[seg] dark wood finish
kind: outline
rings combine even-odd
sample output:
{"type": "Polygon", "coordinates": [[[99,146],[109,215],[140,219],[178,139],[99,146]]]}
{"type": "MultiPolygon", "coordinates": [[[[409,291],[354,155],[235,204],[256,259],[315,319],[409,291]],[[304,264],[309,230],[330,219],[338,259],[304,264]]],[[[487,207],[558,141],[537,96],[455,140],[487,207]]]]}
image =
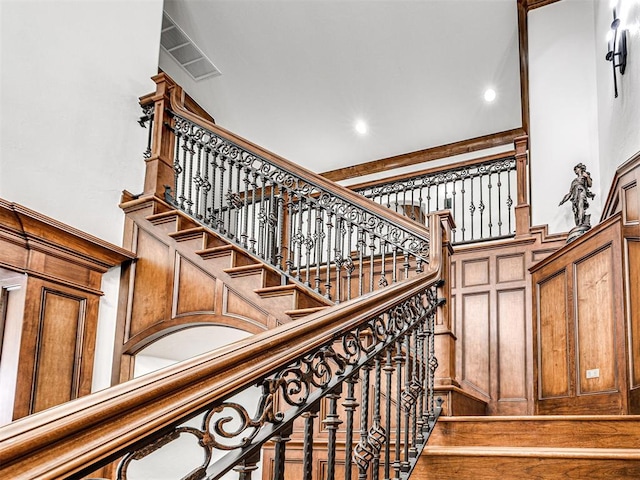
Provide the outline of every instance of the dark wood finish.
{"type": "Polygon", "coordinates": [[[423,291],[426,285],[439,279],[441,271],[442,236],[439,221],[431,221],[430,262],[423,275],[391,286],[368,296],[335,306],[305,318],[256,335],[234,344],[132,380],[116,387],[92,394],[17,421],[0,429],[0,478],[34,478],[51,479],[92,472],[144,437],[176,423],[212,402],[245,386],[253,385],[276,365],[283,365],[304,352],[312,351],[338,332],[355,328],[363,322],[392,308],[400,302],[423,291]]]}
{"type": "Polygon", "coordinates": [[[533,413],[533,369],[531,315],[531,279],[528,268],[565,244],[566,235],[548,236],[545,228],[534,228],[527,234],[518,235],[515,239],[456,248],[451,258],[451,309],[453,334],[456,338],[456,379],[462,389],[487,404],[487,413],[491,415],[524,415],[533,413]]]}
{"type": "Polygon", "coordinates": [[[4,381],[0,408],[4,411],[3,422],[22,417],[60,404],[91,392],[92,377],[101,279],[107,269],[132,259],[132,253],[19,205],[0,199],[0,268],[0,286],[6,302],[3,317],[2,360],[0,376],[4,381]]]}
{"type": "Polygon", "coordinates": [[[518,0],[517,4],[518,24],[519,57],[520,75],[521,103],[521,108],[522,128],[527,136],[529,133],[530,115],[529,96],[528,54],[528,30],[527,7],[527,0],[518,0]]]}
{"type": "Polygon", "coordinates": [[[551,4],[552,4],[557,2],[561,0],[523,0],[524,5],[525,4],[527,11],[542,7],[551,4]]]}
{"type": "Polygon", "coordinates": [[[535,370],[536,414],[629,414],[628,394],[626,332],[624,310],[624,271],[620,267],[622,263],[622,247],[621,214],[620,212],[532,268],[533,298],[534,350],[538,360],[534,364],[535,370]]]}
{"type": "Polygon", "coordinates": [[[440,417],[429,442],[429,446],[440,446],[531,447],[538,446],[564,448],[637,448],[640,443],[640,416],[572,416],[547,415],[543,416],[440,417]]]}
{"type": "Polygon", "coordinates": [[[377,173],[439,159],[513,143],[514,139],[525,133],[523,129],[519,128],[447,144],[418,151],[338,169],[322,173],[323,177],[329,180],[338,181],[370,174],[377,173]]]}

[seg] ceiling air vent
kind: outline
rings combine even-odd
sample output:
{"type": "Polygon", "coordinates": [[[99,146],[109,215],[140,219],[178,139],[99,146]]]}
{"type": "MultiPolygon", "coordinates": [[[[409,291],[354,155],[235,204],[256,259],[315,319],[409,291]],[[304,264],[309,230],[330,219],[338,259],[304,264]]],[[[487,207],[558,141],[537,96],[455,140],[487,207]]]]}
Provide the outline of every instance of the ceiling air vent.
{"type": "Polygon", "coordinates": [[[208,77],[222,75],[219,70],[202,52],[178,25],[163,11],[163,17],[161,37],[161,47],[170,55],[197,81],[208,77]]]}

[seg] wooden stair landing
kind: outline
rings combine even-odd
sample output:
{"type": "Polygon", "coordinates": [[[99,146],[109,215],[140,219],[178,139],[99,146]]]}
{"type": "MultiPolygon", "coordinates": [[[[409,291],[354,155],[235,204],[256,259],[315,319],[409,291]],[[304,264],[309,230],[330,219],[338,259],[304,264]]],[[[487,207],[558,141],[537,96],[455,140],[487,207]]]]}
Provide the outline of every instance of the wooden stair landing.
{"type": "Polygon", "coordinates": [[[640,416],[530,416],[526,417],[441,417],[412,475],[412,480],[441,479],[594,479],[640,479],[640,416]]]}

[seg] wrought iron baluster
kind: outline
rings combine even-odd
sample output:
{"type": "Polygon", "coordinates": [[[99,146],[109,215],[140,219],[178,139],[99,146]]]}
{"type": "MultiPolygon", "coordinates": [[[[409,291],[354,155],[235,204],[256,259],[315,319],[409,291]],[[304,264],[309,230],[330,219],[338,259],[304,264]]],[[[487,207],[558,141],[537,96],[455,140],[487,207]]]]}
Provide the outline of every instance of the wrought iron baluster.
{"type": "Polygon", "coordinates": [[[369,442],[372,446],[374,451],[372,465],[372,480],[379,480],[381,451],[383,445],[389,444],[387,436],[389,430],[384,430],[381,424],[381,415],[380,411],[381,395],[381,355],[375,356],[374,387],[373,412],[372,425],[368,433],[369,442]]]}
{"type": "Polygon", "coordinates": [[[462,241],[466,240],[465,239],[465,230],[466,232],[465,223],[466,216],[465,199],[465,192],[466,194],[465,185],[465,180],[466,178],[463,171],[463,175],[461,177],[461,210],[460,208],[461,214],[461,218],[462,216],[461,223],[462,241]]]}
{"type": "Polygon", "coordinates": [[[375,238],[372,232],[369,232],[369,255],[370,259],[369,261],[370,265],[369,280],[369,290],[370,292],[374,290],[375,264],[375,253],[376,247],[375,238]]]}
{"type": "Polygon", "coordinates": [[[303,461],[303,480],[313,480],[313,458],[314,428],[314,422],[318,415],[318,411],[319,405],[316,405],[312,410],[301,415],[305,419],[304,426],[303,461]]]}
{"type": "Polygon", "coordinates": [[[479,174],[478,178],[479,182],[479,192],[480,200],[478,208],[480,215],[480,225],[479,223],[480,231],[480,237],[483,238],[484,236],[484,215],[485,205],[483,199],[483,181],[482,183],[483,176],[479,174]]]}
{"type": "Polygon", "coordinates": [[[507,199],[507,212],[508,220],[509,234],[513,233],[512,217],[512,213],[511,209],[513,204],[511,193],[511,178],[512,174],[510,171],[507,176],[507,184],[508,182],[507,191],[508,196],[507,199]]]}
{"type": "Polygon", "coordinates": [[[363,278],[364,274],[363,269],[363,262],[365,241],[364,238],[364,230],[358,225],[357,239],[358,259],[359,264],[358,267],[359,270],[358,275],[358,294],[360,297],[363,293],[363,278]]]}
{"type": "Polygon", "coordinates": [[[285,196],[286,195],[285,191],[282,187],[278,187],[278,194],[275,201],[276,209],[273,226],[274,234],[273,233],[274,243],[273,247],[274,249],[273,264],[283,271],[285,270],[282,261],[284,257],[286,248],[287,248],[284,242],[284,237],[286,233],[284,216],[286,199],[285,196]]]}
{"type": "Polygon", "coordinates": [[[316,215],[317,211],[309,201],[307,201],[308,208],[306,209],[307,213],[305,247],[306,245],[306,280],[305,282],[307,286],[311,287],[311,257],[312,251],[315,252],[315,248],[314,237],[311,232],[312,224],[315,224],[315,221],[312,217],[316,215]]]}
{"type": "Polygon", "coordinates": [[[264,175],[259,175],[260,182],[259,186],[260,192],[260,208],[258,216],[259,223],[258,232],[258,248],[257,253],[261,258],[266,259],[265,241],[268,216],[265,194],[267,187],[266,181],[264,175]]]}
{"type": "Polygon", "coordinates": [[[194,202],[194,216],[199,219],[203,218],[200,205],[202,192],[201,191],[203,185],[202,170],[201,172],[202,162],[202,152],[203,146],[201,142],[198,142],[197,145],[196,168],[196,173],[193,177],[193,183],[195,187],[194,202]]]}
{"type": "Polygon", "coordinates": [[[381,269],[380,278],[378,284],[381,288],[388,286],[388,280],[386,279],[385,262],[385,258],[386,242],[382,239],[381,246],[381,269]]]}
{"type": "Polygon", "coordinates": [[[288,220],[287,225],[288,229],[286,253],[286,271],[288,275],[292,276],[293,274],[292,270],[295,263],[295,252],[294,225],[296,222],[295,214],[296,216],[295,198],[292,192],[285,189],[284,192],[284,197],[287,199],[286,204],[288,220]]]}
{"type": "Polygon", "coordinates": [[[327,471],[326,480],[334,480],[335,476],[336,450],[336,442],[337,430],[342,423],[337,412],[337,404],[341,394],[341,387],[335,393],[331,393],[326,396],[329,402],[328,412],[323,422],[328,432],[327,449],[327,471]]]}
{"type": "Polygon", "coordinates": [[[353,447],[353,430],[354,414],[356,409],[359,405],[356,400],[355,393],[355,385],[358,381],[357,376],[353,375],[346,379],[345,382],[347,386],[347,393],[342,404],[346,413],[345,453],[345,480],[351,480],[352,468],[352,459],[351,454],[353,447]]]}
{"type": "Polygon", "coordinates": [[[344,252],[344,235],[343,231],[344,227],[344,221],[340,216],[336,215],[334,250],[335,268],[336,281],[335,282],[336,289],[335,290],[335,302],[340,304],[341,298],[341,273],[342,267],[345,261],[343,256],[344,252]]]}
{"type": "Polygon", "coordinates": [[[368,433],[369,394],[369,376],[371,368],[370,364],[365,364],[362,368],[361,394],[362,404],[360,410],[361,415],[360,426],[360,440],[354,449],[353,456],[354,463],[358,466],[359,473],[358,480],[367,480],[367,473],[370,463],[373,458],[374,449],[369,440],[368,433]]]}
{"type": "Polygon", "coordinates": [[[402,369],[404,358],[402,351],[401,340],[396,341],[396,352],[393,358],[395,362],[396,366],[395,370],[396,374],[396,400],[397,398],[396,412],[395,452],[394,450],[395,457],[393,464],[394,474],[394,478],[399,479],[401,478],[401,469],[402,465],[401,452],[401,445],[400,438],[402,438],[402,410],[401,406],[402,388],[402,369]]]}
{"type": "Polygon", "coordinates": [[[290,441],[291,437],[293,424],[290,424],[287,428],[280,432],[280,434],[273,437],[272,440],[275,444],[274,451],[273,476],[273,480],[285,480],[286,450],[286,443],[290,441]]]}
{"type": "Polygon", "coordinates": [[[325,294],[324,294],[327,299],[331,300],[331,290],[332,286],[331,279],[332,247],[331,249],[333,224],[332,220],[334,215],[332,211],[327,209],[326,224],[326,267],[325,290],[325,294]]]}
{"type": "Polygon", "coordinates": [[[315,285],[315,290],[320,293],[321,277],[321,270],[323,250],[322,249],[325,236],[324,227],[324,211],[318,205],[316,208],[316,230],[315,237],[316,243],[315,266],[316,264],[315,285]]]}
{"type": "Polygon", "coordinates": [[[346,277],[346,299],[349,300],[351,299],[352,282],[352,273],[355,268],[352,257],[352,248],[353,224],[349,220],[347,231],[347,262],[345,263],[346,277]]]}
{"type": "Polygon", "coordinates": [[[387,435],[387,440],[384,447],[384,478],[389,480],[390,476],[391,460],[390,447],[391,443],[392,415],[392,379],[395,369],[392,360],[392,351],[390,346],[385,351],[385,365],[383,369],[385,373],[385,428],[387,435]]]}
{"type": "Polygon", "coordinates": [[[233,469],[234,471],[238,473],[238,480],[252,480],[252,472],[258,469],[258,465],[257,465],[260,460],[260,452],[256,452],[255,454],[240,461],[233,469]]]}
{"type": "MultiPolygon", "coordinates": [[[[222,234],[226,233],[226,226],[224,220],[224,204],[225,182],[225,170],[226,172],[225,163],[225,155],[218,150],[219,158],[220,162],[219,167],[220,176],[219,177],[219,189],[218,193],[219,199],[218,222],[218,229],[222,234]]],[[[219,148],[225,148],[222,144],[219,148]]]]}
{"type": "Polygon", "coordinates": [[[410,335],[405,333],[404,340],[404,359],[405,363],[404,374],[404,388],[401,394],[402,403],[402,408],[404,411],[403,446],[403,452],[401,466],[402,472],[407,472],[409,465],[410,434],[411,392],[411,385],[410,381],[411,369],[411,352],[410,335]]]}
{"type": "Polygon", "coordinates": [[[488,176],[488,186],[487,184],[488,192],[487,194],[488,198],[488,217],[489,221],[488,225],[489,233],[489,237],[491,237],[493,233],[493,226],[492,199],[493,195],[492,194],[492,173],[489,169],[488,176]]]}

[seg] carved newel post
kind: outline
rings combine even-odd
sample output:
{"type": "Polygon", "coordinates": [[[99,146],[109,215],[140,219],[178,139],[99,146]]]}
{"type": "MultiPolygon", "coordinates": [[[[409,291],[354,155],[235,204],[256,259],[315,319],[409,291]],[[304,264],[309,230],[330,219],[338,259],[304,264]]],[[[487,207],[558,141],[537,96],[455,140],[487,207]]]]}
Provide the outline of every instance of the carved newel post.
{"type": "Polygon", "coordinates": [[[588,199],[594,199],[596,195],[589,190],[592,185],[592,180],[590,174],[583,163],[579,163],[573,168],[576,175],[572,182],[568,193],[564,196],[559,205],[563,204],[569,200],[571,201],[575,224],[576,226],[570,230],[567,239],[567,243],[571,242],[583,234],[591,228],[590,221],[590,214],[585,213],[589,206],[588,199]]]}

